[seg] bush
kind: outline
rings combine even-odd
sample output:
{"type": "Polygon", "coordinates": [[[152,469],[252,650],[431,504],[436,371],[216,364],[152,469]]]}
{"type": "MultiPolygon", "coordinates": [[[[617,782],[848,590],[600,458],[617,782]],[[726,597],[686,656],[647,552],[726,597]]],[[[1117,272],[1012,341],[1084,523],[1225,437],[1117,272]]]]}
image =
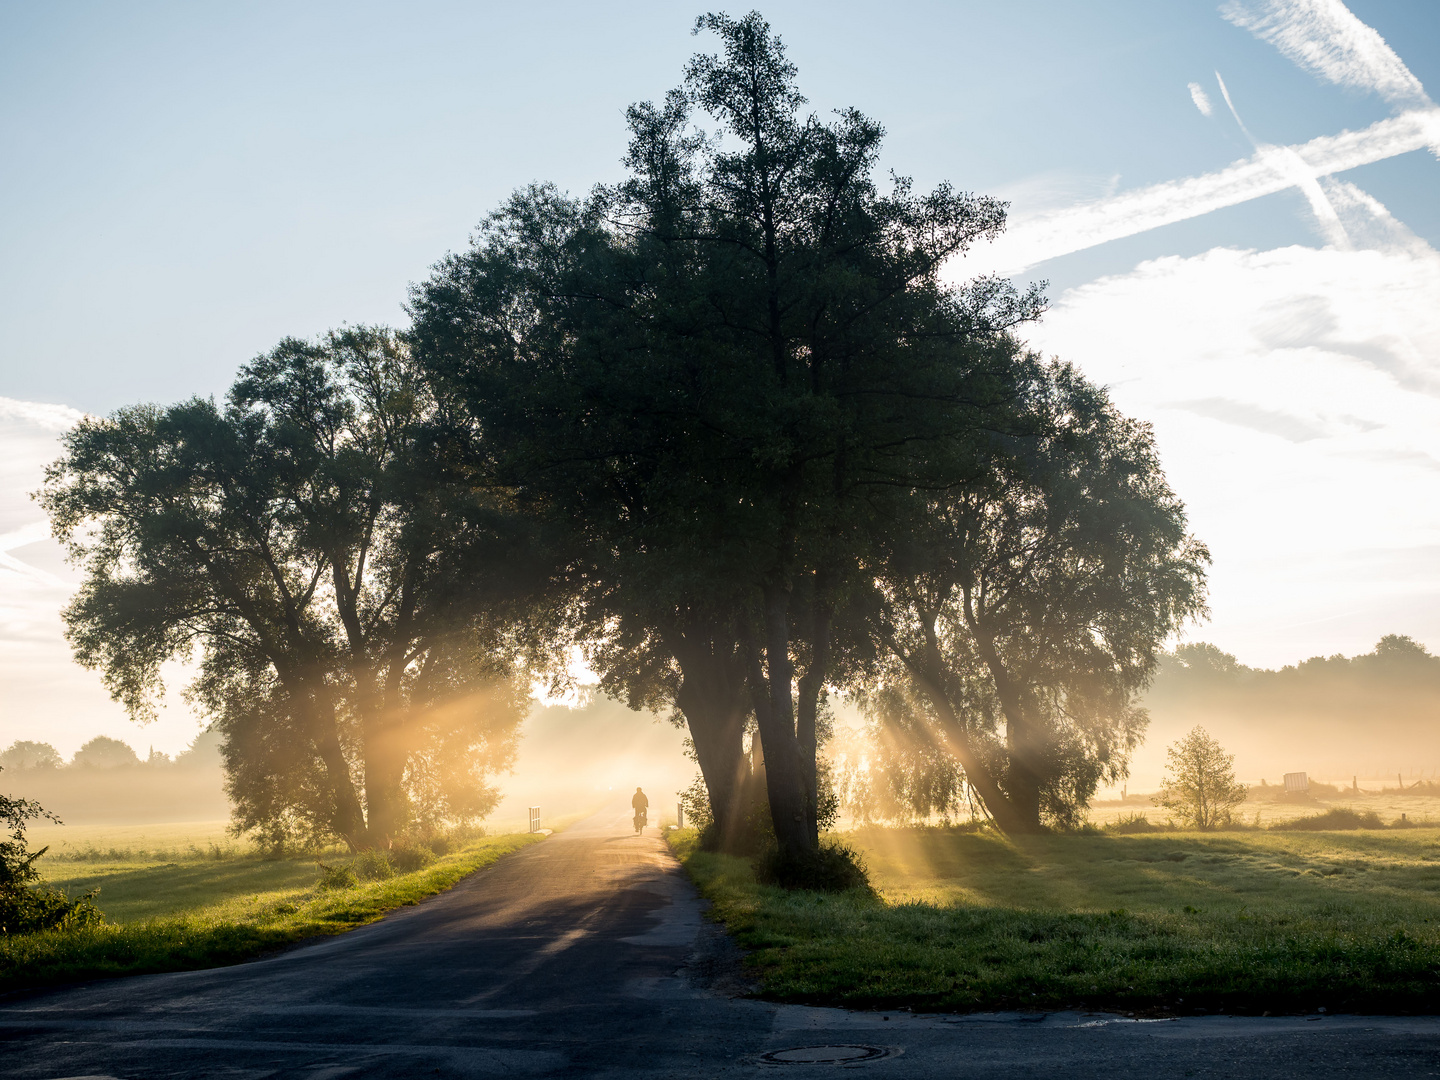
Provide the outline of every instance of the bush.
{"type": "Polygon", "coordinates": [[[396,871],[386,851],[372,849],[361,852],[351,863],[351,868],[358,879],[374,881],[385,880],[395,876],[396,871]]]}
{"type": "Polygon", "coordinates": [[[1374,811],[1361,812],[1345,807],[1337,807],[1320,814],[1275,824],[1269,827],[1276,830],[1328,831],[1333,830],[1377,829],[1385,828],[1384,823],[1374,811]]]}
{"type": "Polygon", "coordinates": [[[317,888],[324,890],[334,890],[350,888],[358,884],[358,879],[351,866],[346,864],[328,865],[317,860],[317,864],[322,872],[317,888]]]}
{"type": "Polygon", "coordinates": [[[0,893],[0,934],[20,934],[51,930],[73,930],[97,924],[104,917],[92,900],[99,890],[93,890],[73,900],[58,889],[42,887],[11,891],[0,893]]]}
{"type": "Polygon", "coordinates": [[[868,873],[858,852],[841,841],[822,842],[817,852],[786,856],[778,847],[769,848],[755,860],[756,879],[765,884],[777,885],[787,889],[803,889],[827,892],[841,892],[853,889],[869,889],[868,873]]]}
{"type": "Polygon", "coordinates": [[[33,801],[0,795],[0,821],[9,827],[10,837],[0,841],[0,934],[14,934],[89,925],[99,921],[102,915],[93,903],[94,891],[71,901],[65,893],[44,886],[34,864],[49,848],[30,852],[25,837],[26,825],[30,820],[43,817],[59,823],[59,819],[33,801]]]}
{"type": "MultiPolygon", "coordinates": [[[[407,843],[395,843],[388,852],[388,861],[394,873],[409,873],[420,870],[434,862],[437,854],[433,846],[436,841],[432,841],[431,847],[407,843]]],[[[439,842],[445,844],[443,837],[439,842]]]]}
{"type": "Polygon", "coordinates": [[[1141,834],[1168,831],[1167,826],[1150,822],[1145,813],[1133,813],[1125,817],[1118,819],[1103,826],[1103,831],[1110,834],[1123,835],[1141,834]]]}

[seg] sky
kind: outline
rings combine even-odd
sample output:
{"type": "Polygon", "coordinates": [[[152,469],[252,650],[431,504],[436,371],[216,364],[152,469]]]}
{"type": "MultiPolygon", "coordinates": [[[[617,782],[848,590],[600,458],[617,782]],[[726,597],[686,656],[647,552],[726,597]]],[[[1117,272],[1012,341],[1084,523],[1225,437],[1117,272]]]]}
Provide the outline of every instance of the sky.
{"type": "MultiPolygon", "coordinates": [[[[761,8],[799,65],[801,85],[818,114],[853,105],[886,125],[885,171],[1009,199],[1010,231],[947,269],[955,282],[986,272],[1049,282],[1050,312],[1027,336],[1036,349],[1075,362],[1127,412],[1150,423],[1171,482],[1212,555],[1210,620],[1186,631],[1260,667],[1369,650],[1383,633],[1406,633],[1440,652],[1440,115],[1427,90],[1440,86],[1440,5],[1428,0],[1090,0],[859,4],[786,2],[761,8]]],[[[405,291],[516,187],[543,179],[575,193],[619,177],[627,104],[664,97],[690,53],[715,46],[688,31],[700,9],[673,3],[133,3],[0,2],[0,743],[40,737],[67,753],[100,732],[173,754],[194,738],[198,723],[177,698],[153,727],[138,732],[64,644],[58,611],[77,584],[29,496],[70,423],[129,404],[222,394],[239,366],[287,335],[309,336],[344,323],[404,323],[405,291]]]]}

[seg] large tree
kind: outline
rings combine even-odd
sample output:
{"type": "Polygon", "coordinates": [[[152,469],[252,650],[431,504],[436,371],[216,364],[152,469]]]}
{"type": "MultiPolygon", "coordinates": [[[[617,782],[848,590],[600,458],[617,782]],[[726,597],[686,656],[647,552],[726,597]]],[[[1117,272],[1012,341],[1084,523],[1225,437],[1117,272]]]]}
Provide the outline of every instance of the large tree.
{"type": "Polygon", "coordinates": [[[893,714],[902,728],[920,723],[928,738],[957,759],[985,811],[1007,832],[1031,832],[1048,823],[1071,825],[1100,782],[1126,776],[1129,755],[1142,737],[1147,718],[1135,700],[1156,667],[1162,643],[1186,621],[1203,613],[1207,551],[1187,533],[1184,509],[1165,481],[1148,427],[1119,415],[1105,394],[1066,365],[1033,363],[1023,398],[1032,429],[969,480],[945,490],[913,489],[895,500],[896,525],[876,548],[873,570],[878,604],[873,626],[894,664],[870,699],[877,715],[893,714]]]}
{"type": "Polygon", "coordinates": [[[417,355],[458,389],[490,437],[496,471],[528,504],[582,532],[597,573],[584,603],[608,643],[596,653],[605,677],[641,703],[669,700],[687,717],[719,821],[739,765],[746,713],[753,713],[764,752],[769,806],[781,850],[802,855],[817,846],[819,720],[827,687],[839,683],[866,636],[838,634],[869,539],[875,500],[925,462],[912,448],[941,439],[981,454],[1011,399],[1009,354],[989,347],[999,325],[1033,313],[1039,304],[990,281],[961,293],[940,284],[940,267],[1004,225],[1003,204],[942,187],[918,196],[904,179],[882,192],[873,178],[883,130],[853,109],[826,123],[808,112],[782,45],[758,14],[738,20],[712,14],[696,24],[720,37],[722,54],[696,56],[664,104],[632,107],[628,181],[579,202],[542,187],[522,192],[483,226],[472,250],[446,259],[412,297],[417,355]],[[704,133],[691,122],[698,111],[717,127],[704,133]]]}
{"type": "Polygon", "coordinates": [[[85,583],[64,616],[79,661],[100,669],[111,692],[139,721],[153,716],[164,663],[200,652],[191,694],[220,726],[237,827],[258,829],[272,840],[338,835],[354,847],[386,845],[417,818],[469,818],[488,811],[496,799],[484,776],[509,762],[527,691],[516,616],[525,602],[536,549],[500,501],[447,464],[469,434],[428,386],[393,332],[359,328],[311,342],[290,339],[244,368],[223,409],[206,400],[125,409],[106,419],[84,421],[66,437],[66,455],[49,469],[43,499],[57,533],[86,571],[85,583]]]}

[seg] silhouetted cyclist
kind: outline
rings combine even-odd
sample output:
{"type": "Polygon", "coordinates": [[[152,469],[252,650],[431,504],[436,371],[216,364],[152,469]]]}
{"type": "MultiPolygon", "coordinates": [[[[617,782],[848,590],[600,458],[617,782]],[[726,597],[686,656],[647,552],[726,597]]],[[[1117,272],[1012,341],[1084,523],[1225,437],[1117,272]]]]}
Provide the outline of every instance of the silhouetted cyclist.
{"type": "Polygon", "coordinates": [[[633,822],[636,832],[639,833],[647,823],[648,799],[641,788],[637,786],[636,792],[632,799],[632,806],[635,811],[633,822]]]}

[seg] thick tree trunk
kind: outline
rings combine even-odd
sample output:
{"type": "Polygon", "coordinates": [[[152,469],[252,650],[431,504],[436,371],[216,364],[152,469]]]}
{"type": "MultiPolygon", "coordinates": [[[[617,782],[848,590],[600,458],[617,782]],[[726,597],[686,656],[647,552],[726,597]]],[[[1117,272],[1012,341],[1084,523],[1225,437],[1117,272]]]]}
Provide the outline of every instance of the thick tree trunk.
{"type": "Polygon", "coordinates": [[[938,652],[932,636],[921,656],[911,655],[892,639],[886,639],[886,644],[907,669],[916,688],[930,703],[949,748],[964,769],[967,781],[996,825],[1007,834],[1023,834],[1039,831],[1038,811],[1032,818],[1002,787],[999,778],[986,767],[971,741],[969,733],[945,691],[943,681],[939,675],[938,652]]]}
{"type": "Polygon", "coordinates": [[[817,721],[820,701],[828,666],[832,616],[828,605],[818,598],[813,604],[811,662],[805,675],[799,680],[797,708],[797,739],[806,794],[806,827],[810,844],[818,849],[819,826],[818,743],[817,721]]]}
{"type": "Polygon", "coordinates": [[[307,688],[305,695],[313,741],[331,786],[334,802],[333,828],[353,851],[369,846],[365,815],[351,777],[349,768],[340,743],[333,703],[324,689],[307,688]]]}
{"type": "Polygon", "coordinates": [[[372,847],[388,848],[394,839],[402,833],[408,823],[408,803],[403,788],[403,776],[406,758],[403,728],[382,716],[375,720],[366,732],[364,778],[368,816],[368,839],[372,847]]]}
{"type": "Polygon", "coordinates": [[[678,636],[671,648],[682,671],[682,681],[676,696],[676,705],[685,716],[709,798],[722,850],[735,850],[747,809],[744,798],[748,769],[743,743],[748,710],[744,667],[733,639],[716,634],[678,636]]]}
{"type": "Polygon", "coordinates": [[[758,691],[755,695],[757,722],[766,765],[766,786],[777,843],[783,856],[794,858],[813,853],[819,845],[807,821],[813,817],[806,788],[804,760],[796,730],[792,683],[793,669],[789,653],[790,637],[788,622],[790,593],[779,584],[765,588],[765,666],[762,674],[757,651],[752,658],[752,675],[758,691]]]}

